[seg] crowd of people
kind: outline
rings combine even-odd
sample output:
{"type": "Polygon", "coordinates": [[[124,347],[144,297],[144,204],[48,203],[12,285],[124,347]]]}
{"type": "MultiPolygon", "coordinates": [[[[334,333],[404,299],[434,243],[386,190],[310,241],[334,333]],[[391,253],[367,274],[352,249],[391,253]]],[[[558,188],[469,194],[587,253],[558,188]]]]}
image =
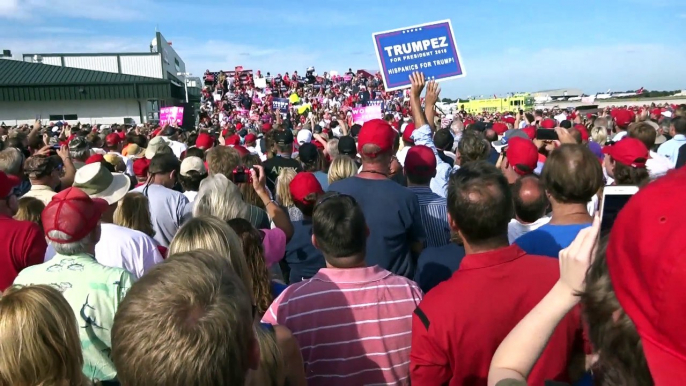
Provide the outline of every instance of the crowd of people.
{"type": "Polygon", "coordinates": [[[308,69],[305,76],[267,76],[267,88],[207,72],[198,127],[188,131],[168,124],[94,126],[59,122],[0,128],[0,369],[0,385],[292,385],[545,385],[548,381],[585,385],[676,385],[686,378],[686,339],[681,338],[686,271],[680,258],[686,244],[678,235],[686,227],[678,194],[686,185],[686,105],[620,107],[588,111],[558,109],[475,114],[437,109],[440,85],[414,72],[411,89],[387,94],[378,78],[364,72],[319,77],[308,69]],[[616,218],[609,235],[599,236],[603,189],[611,185],[640,187],[616,218]],[[355,123],[350,110],[382,101],[382,117],[355,123]],[[275,98],[288,98],[287,108],[272,103],[275,98]]]}

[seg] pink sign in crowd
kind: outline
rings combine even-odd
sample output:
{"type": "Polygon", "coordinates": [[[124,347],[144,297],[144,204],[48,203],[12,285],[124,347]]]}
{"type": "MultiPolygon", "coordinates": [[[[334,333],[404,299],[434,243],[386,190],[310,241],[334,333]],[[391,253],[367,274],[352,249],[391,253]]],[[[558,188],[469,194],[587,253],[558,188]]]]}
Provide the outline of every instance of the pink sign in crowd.
{"type": "Polygon", "coordinates": [[[440,96],[439,84],[417,72],[408,77],[411,88],[387,93],[377,73],[363,70],[318,75],[314,68],[275,75],[240,68],[205,74],[197,125],[181,130],[182,108],[169,108],[159,122],[105,126],[59,122],[0,128],[0,385],[291,385],[491,385],[681,385],[686,377],[686,337],[683,332],[686,267],[684,261],[686,217],[679,193],[686,190],[686,104],[627,106],[468,113],[455,104],[450,110],[435,108],[440,96]]]}

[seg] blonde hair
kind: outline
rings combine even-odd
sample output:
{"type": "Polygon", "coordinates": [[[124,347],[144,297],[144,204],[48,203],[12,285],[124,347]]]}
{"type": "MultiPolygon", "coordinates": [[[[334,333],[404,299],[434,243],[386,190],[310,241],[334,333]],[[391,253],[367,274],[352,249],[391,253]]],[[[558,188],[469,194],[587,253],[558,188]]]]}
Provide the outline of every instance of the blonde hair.
{"type": "Polygon", "coordinates": [[[115,225],[117,225],[142,232],[151,237],[154,237],[155,233],[152,223],[149,207],[149,200],[145,195],[139,192],[128,192],[119,203],[115,211],[113,220],[115,225]]]}
{"type": "Polygon", "coordinates": [[[234,230],[225,222],[215,217],[209,216],[200,216],[189,220],[178,230],[169,247],[168,254],[171,255],[200,249],[204,249],[215,252],[229,262],[238,276],[242,279],[250,294],[252,291],[252,283],[251,274],[244,256],[241,241],[234,230]]]}
{"type": "Polygon", "coordinates": [[[250,207],[243,201],[241,193],[238,187],[222,174],[216,174],[206,178],[201,182],[198,193],[194,202],[193,216],[209,215],[214,216],[226,222],[234,218],[243,218],[249,220],[250,207]]]}
{"type": "Polygon", "coordinates": [[[257,344],[253,324],[253,319],[249,291],[225,259],[215,251],[195,250],[172,255],[162,263],[158,264],[132,286],[116,312],[112,334],[112,358],[117,370],[117,377],[122,385],[133,386],[163,385],[167,386],[188,385],[245,385],[249,368],[255,365],[250,360],[257,344]]]}
{"type": "Polygon", "coordinates": [[[45,208],[45,204],[40,200],[36,198],[32,197],[24,197],[19,200],[19,207],[14,219],[24,221],[29,221],[37,224],[42,227],[41,214],[44,208],[45,208]]]}
{"type": "Polygon", "coordinates": [[[58,290],[48,285],[36,285],[24,287],[13,286],[7,289],[0,300],[0,365],[0,385],[7,386],[61,385],[80,386],[90,384],[81,371],[84,361],[79,337],[77,321],[71,307],[58,290]]]}
{"type": "Polygon", "coordinates": [[[357,174],[358,168],[356,164],[353,159],[348,156],[340,155],[333,160],[329,169],[328,175],[328,179],[329,185],[336,181],[354,176],[357,174]]]}
{"type": "Polygon", "coordinates": [[[607,128],[603,126],[594,126],[591,130],[590,136],[593,141],[601,145],[604,145],[607,141],[607,128]]]}
{"type": "Polygon", "coordinates": [[[294,203],[290,191],[289,186],[291,182],[297,174],[295,170],[291,168],[282,168],[277,178],[276,185],[276,193],[277,199],[282,206],[286,207],[290,207],[294,205],[294,203]]]}

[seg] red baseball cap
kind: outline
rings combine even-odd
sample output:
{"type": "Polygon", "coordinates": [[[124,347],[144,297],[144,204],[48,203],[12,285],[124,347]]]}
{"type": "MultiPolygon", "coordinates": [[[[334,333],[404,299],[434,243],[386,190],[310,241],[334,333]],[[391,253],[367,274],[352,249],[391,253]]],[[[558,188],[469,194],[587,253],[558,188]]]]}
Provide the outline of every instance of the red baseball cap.
{"type": "Polygon", "coordinates": [[[239,122],[239,124],[238,122],[235,126],[236,131],[239,131],[243,128],[243,124],[239,122]]]}
{"type": "Polygon", "coordinates": [[[684,255],[686,251],[686,238],[676,236],[686,232],[686,209],[680,200],[664,199],[686,189],[686,169],[682,168],[671,172],[647,185],[631,198],[618,214],[610,233],[606,256],[610,278],[620,305],[634,324],[641,339],[645,356],[655,385],[681,385],[686,376],[686,330],[682,327],[686,316],[686,262],[684,255]]]}
{"type": "Polygon", "coordinates": [[[262,132],[265,133],[270,132],[268,131],[272,130],[272,125],[268,123],[264,123],[262,126],[262,132]]]}
{"type": "Polygon", "coordinates": [[[138,177],[146,177],[147,175],[151,160],[148,159],[144,157],[136,159],[133,163],[133,167],[134,175],[138,177]]]}
{"type": "Polygon", "coordinates": [[[534,126],[528,126],[522,129],[522,130],[531,140],[535,139],[536,133],[537,128],[534,126]]]}
{"type": "Polygon", "coordinates": [[[554,119],[548,118],[542,120],[540,125],[542,128],[549,129],[554,129],[556,126],[557,128],[557,123],[554,119]]]}
{"type": "Polygon", "coordinates": [[[112,133],[108,135],[107,135],[105,140],[106,144],[110,146],[114,146],[118,145],[121,141],[121,137],[117,134],[116,133],[112,133]]]}
{"type": "Polygon", "coordinates": [[[502,122],[494,122],[492,126],[492,129],[499,135],[503,135],[508,129],[508,127],[506,123],[502,122]]]}
{"type": "Polygon", "coordinates": [[[589,137],[589,134],[587,128],[582,124],[575,124],[573,127],[579,131],[581,135],[582,141],[588,141],[589,137]]]}
{"type": "Polygon", "coordinates": [[[93,230],[100,220],[102,214],[109,206],[107,201],[98,198],[92,199],[84,192],[77,188],[72,187],[62,191],[54,196],[42,212],[41,219],[46,237],[52,242],[60,244],[71,243],[81,240],[85,237],[93,230]],[[64,240],[60,238],[53,238],[48,235],[52,231],[59,231],[67,235],[68,239],[64,240]]]}
{"type": "Polygon", "coordinates": [[[510,116],[506,117],[504,117],[503,120],[505,123],[514,125],[516,123],[516,119],[514,117],[510,116]]]}
{"type": "Polygon", "coordinates": [[[415,131],[416,127],[414,123],[415,122],[411,122],[406,125],[404,130],[402,134],[402,137],[405,142],[414,143],[414,141],[411,136],[414,131],[415,131]]]}
{"type": "Polygon", "coordinates": [[[507,159],[510,165],[512,165],[516,173],[520,175],[527,175],[533,173],[537,166],[538,158],[538,150],[535,144],[530,140],[518,137],[513,137],[508,140],[506,153],[507,159]]]}
{"type": "Polygon", "coordinates": [[[232,147],[239,153],[241,157],[246,157],[244,156],[250,155],[250,153],[246,147],[239,145],[233,145],[232,147]]]}
{"type": "Polygon", "coordinates": [[[649,158],[649,151],[643,142],[635,138],[626,137],[612,145],[603,147],[602,152],[612,157],[612,159],[625,165],[637,168],[645,168],[647,159],[649,158]]]}
{"type": "Polygon", "coordinates": [[[230,136],[225,139],[225,145],[229,146],[230,145],[240,145],[240,136],[236,134],[235,134],[231,136],[230,136]]]}
{"type": "Polygon", "coordinates": [[[20,179],[12,175],[8,175],[2,171],[0,171],[0,199],[7,198],[14,187],[20,183],[20,179]]]}
{"type": "Polygon", "coordinates": [[[614,118],[615,122],[618,126],[622,128],[626,128],[630,123],[634,122],[635,117],[635,113],[633,111],[624,109],[616,109],[611,112],[611,116],[614,118]]]}
{"type": "Polygon", "coordinates": [[[256,134],[250,133],[245,136],[244,140],[246,144],[248,143],[252,143],[256,142],[257,138],[256,134]]]}
{"type": "Polygon", "coordinates": [[[423,145],[416,145],[411,147],[407,153],[404,166],[407,173],[412,175],[423,176],[435,176],[437,164],[436,156],[431,148],[423,145]]]}
{"type": "Polygon", "coordinates": [[[382,153],[390,152],[393,148],[395,140],[396,133],[387,121],[380,119],[374,119],[364,123],[358,135],[358,152],[365,155],[373,158],[382,153]],[[363,147],[366,145],[376,145],[381,149],[375,153],[367,153],[363,152],[363,147]]]}
{"type": "Polygon", "coordinates": [[[196,147],[205,150],[207,150],[213,147],[214,143],[214,139],[213,138],[210,134],[206,133],[200,133],[197,138],[195,144],[196,147]]]}
{"type": "Polygon", "coordinates": [[[319,182],[316,178],[313,173],[307,172],[302,172],[297,174],[289,184],[289,190],[294,201],[304,205],[313,204],[309,201],[306,201],[306,197],[312,193],[325,194],[319,182]]]}
{"type": "Polygon", "coordinates": [[[85,164],[91,164],[105,161],[104,156],[105,155],[99,154],[95,154],[91,156],[85,161],[85,164]]]}

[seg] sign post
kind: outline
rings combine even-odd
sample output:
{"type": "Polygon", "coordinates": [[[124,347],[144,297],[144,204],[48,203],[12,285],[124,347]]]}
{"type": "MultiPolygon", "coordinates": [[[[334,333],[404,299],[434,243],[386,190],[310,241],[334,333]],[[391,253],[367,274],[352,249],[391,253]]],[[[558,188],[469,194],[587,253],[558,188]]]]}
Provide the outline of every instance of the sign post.
{"type": "Polygon", "coordinates": [[[386,91],[391,91],[406,88],[411,85],[409,78],[410,74],[416,71],[424,73],[425,78],[439,81],[464,77],[466,73],[454,37],[452,26],[450,20],[445,20],[388,31],[379,32],[372,35],[380,68],[386,91]]]}

